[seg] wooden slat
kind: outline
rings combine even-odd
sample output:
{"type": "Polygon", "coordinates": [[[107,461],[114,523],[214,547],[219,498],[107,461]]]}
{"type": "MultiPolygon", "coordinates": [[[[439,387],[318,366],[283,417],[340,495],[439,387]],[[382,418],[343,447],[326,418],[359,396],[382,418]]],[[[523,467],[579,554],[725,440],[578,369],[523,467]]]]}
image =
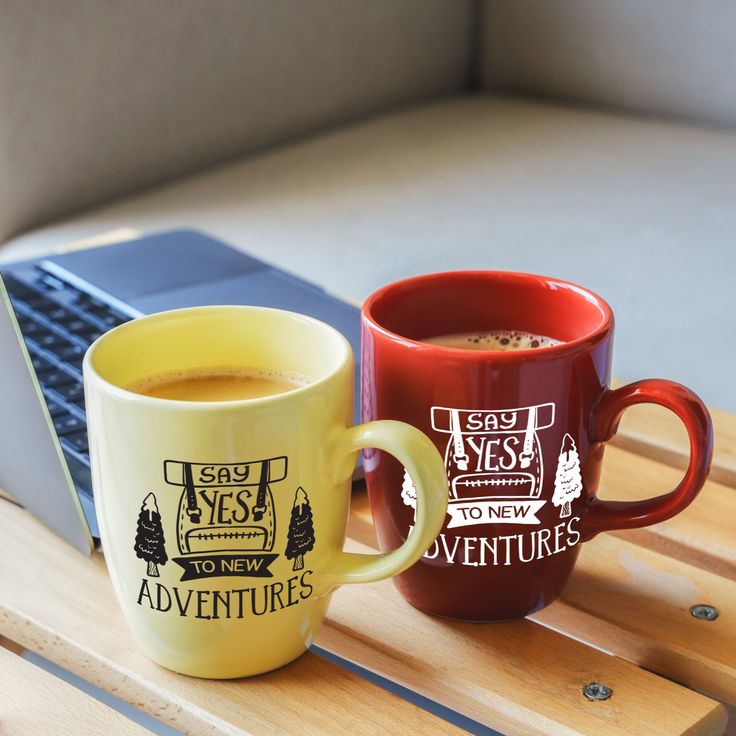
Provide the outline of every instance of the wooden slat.
{"type": "MultiPolygon", "coordinates": [[[[579,562],[561,601],[537,615],[533,619],[614,653],[658,673],[732,701],[736,700],[736,625],[730,625],[736,605],[736,495],[731,488],[709,481],[697,500],[681,514],[664,523],[645,529],[602,535],[583,547],[579,562]],[[715,622],[702,622],[688,615],[690,606],[705,602],[719,607],[725,614],[715,622]]],[[[613,446],[605,452],[601,497],[632,500],[662,493],[674,487],[681,477],[681,470],[613,446]]],[[[366,502],[358,496],[354,526],[365,525],[363,530],[356,528],[355,535],[373,534],[367,530],[369,520],[360,505],[366,502]]]]}
{"type": "Polygon", "coordinates": [[[9,736],[38,736],[42,734],[53,734],[57,736],[98,736],[103,733],[107,736],[141,736],[151,733],[88,695],[5,649],[0,649],[0,732],[9,736]]]}
{"type": "MultiPolygon", "coordinates": [[[[655,459],[678,468],[686,467],[689,450],[687,435],[682,424],[672,413],[661,407],[650,405],[638,405],[627,410],[622,419],[618,433],[613,440],[613,444],[624,449],[655,459]]],[[[736,415],[710,408],[714,426],[715,450],[711,478],[716,481],[732,487],[736,487],[736,415]]],[[[613,385],[622,385],[624,381],[616,380],[613,385]]]]}
{"type": "MultiPolygon", "coordinates": [[[[560,601],[531,618],[559,631],[616,654],[657,673],[731,701],[736,701],[736,626],[733,615],[736,610],[736,536],[733,531],[736,520],[736,496],[730,488],[709,482],[697,500],[683,513],[665,523],[647,529],[609,535],[603,534],[584,546],[572,577],[560,601]],[[690,607],[701,602],[714,605],[724,613],[715,622],[704,622],[689,616],[690,607]]],[[[673,488],[680,476],[680,470],[613,447],[606,451],[601,496],[632,500],[673,488]]],[[[364,497],[357,496],[352,531],[354,535],[369,540],[372,531],[364,497]]]]}
{"type": "MultiPolygon", "coordinates": [[[[664,523],[642,529],[616,533],[616,535],[736,581],[736,493],[729,487],[708,480],[699,497],[682,513],[664,523]]],[[[682,477],[682,471],[667,465],[615,447],[608,447],[604,459],[600,495],[604,499],[633,500],[663,493],[675,487],[682,477]]]]}
{"type": "MultiPolygon", "coordinates": [[[[346,586],[335,594],[326,625],[318,638],[319,644],[496,729],[508,734],[613,734],[722,733],[725,726],[725,711],[697,694],[642,669],[528,621],[490,625],[463,624],[421,614],[404,601],[389,581],[368,586],[346,586]],[[581,688],[590,681],[601,681],[614,689],[614,695],[609,701],[592,703],[583,698],[581,688]]],[[[348,548],[365,551],[375,545],[365,494],[355,495],[349,535],[362,543],[350,542],[348,548]]]]}
{"type": "MultiPolygon", "coordinates": [[[[5,552],[0,559],[0,633],[183,732],[205,735],[338,734],[387,734],[387,724],[393,733],[455,734],[459,729],[316,655],[307,654],[292,665],[264,676],[238,681],[209,681],[181,676],[158,667],[140,654],[116,604],[102,557],[98,553],[87,559],[56,537],[21,508],[1,501],[0,534],[5,552]]],[[[702,703],[703,714],[708,715],[707,704],[702,703]]]]}
{"type": "MultiPolygon", "coordinates": [[[[734,702],[736,696],[736,596],[736,496],[731,488],[710,482],[689,509],[665,523],[641,530],[601,535],[584,546],[570,582],[559,602],[532,617],[534,620],[602,648],[667,677],[734,702]],[[717,606],[724,614],[714,622],[704,622],[689,616],[689,608],[701,602],[717,606]]],[[[680,477],[680,470],[611,446],[605,453],[602,497],[636,499],[671,489],[680,477]]],[[[351,534],[371,544],[373,535],[365,496],[355,496],[351,534]]]]}
{"type": "Polygon", "coordinates": [[[736,583],[614,537],[604,534],[584,545],[571,579],[558,602],[532,616],[534,620],[611,652],[650,670],[732,702],[736,702],[736,583]],[[689,614],[691,606],[703,603],[714,606],[722,613],[714,622],[697,619],[689,614]]]}
{"type": "Polygon", "coordinates": [[[9,651],[17,655],[21,655],[26,649],[15,642],[1,635],[0,636],[0,647],[9,651]]]}

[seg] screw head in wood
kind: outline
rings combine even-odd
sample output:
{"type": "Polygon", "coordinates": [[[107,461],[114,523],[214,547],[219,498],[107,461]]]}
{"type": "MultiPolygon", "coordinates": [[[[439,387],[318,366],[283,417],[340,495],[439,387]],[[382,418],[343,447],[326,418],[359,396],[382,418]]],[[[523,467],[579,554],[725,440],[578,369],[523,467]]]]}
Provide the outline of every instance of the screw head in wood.
{"type": "Polygon", "coordinates": [[[584,686],[582,693],[588,700],[595,701],[601,701],[609,699],[612,695],[612,689],[604,684],[596,682],[592,682],[584,686]]]}
{"type": "Polygon", "coordinates": [[[719,612],[717,608],[706,604],[697,604],[690,608],[690,615],[701,620],[712,621],[719,617],[719,612]]]}

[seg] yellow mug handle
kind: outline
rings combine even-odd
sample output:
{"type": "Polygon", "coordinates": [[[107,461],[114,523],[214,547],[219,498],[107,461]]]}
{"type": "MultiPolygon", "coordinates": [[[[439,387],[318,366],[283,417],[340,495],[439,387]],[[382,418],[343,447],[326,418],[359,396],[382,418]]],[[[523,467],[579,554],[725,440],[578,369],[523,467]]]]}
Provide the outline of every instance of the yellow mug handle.
{"type": "Polygon", "coordinates": [[[320,586],[330,589],[341,584],[374,582],[400,573],[417,561],[436,539],[444,524],[448,501],[448,480],[443,460],[434,445],[421,431],[406,423],[390,420],[379,420],[341,430],[330,445],[328,455],[333,463],[338,458],[337,466],[342,471],[352,472],[356,453],[363,448],[376,448],[392,454],[404,465],[416,488],[416,522],[406,541],[396,550],[380,554],[347,553],[337,550],[330,556],[321,574],[320,586]]]}

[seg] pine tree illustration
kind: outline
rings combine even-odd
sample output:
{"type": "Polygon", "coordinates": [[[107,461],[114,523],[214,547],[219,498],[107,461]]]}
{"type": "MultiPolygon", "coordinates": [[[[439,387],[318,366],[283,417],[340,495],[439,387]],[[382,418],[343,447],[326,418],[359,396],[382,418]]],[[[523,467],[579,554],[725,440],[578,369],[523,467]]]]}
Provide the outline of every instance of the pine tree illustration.
{"type": "Polygon", "coordinates": [[[138,519],[134,550],[137,556],[148,563],[147,574],[151,577],[159,577],[158,565],[164,565],[168,559],[165,549],[165,543],[161,519],[154,493],[149,493],[145,498],[142,504],[138,519]]]}
{"type": "Polygon", "coordinates": [[[581,476],[579,455],[574,440],[569,434],[565,434],[559,456],[555,479],[555,487],[552,502],[554,506],[561,506],[560,518],[571,516],[571,501],[580,496],[583,489],[581,476]]]}
{"type": "Polygon", "coordinates": [[[304,569],[304,555],[313,549],[315,541],[312,512],[308,497],[303,488],[299,487],[296,492],[292,509],[290,523],[288,531],[288,539],[285,554],[288,559],[294,560],[293,571],[304,569]]]}
{"type": "Polygon", "coordinates": [[[401,496],[405,505],[410,506],[416,509],[416,489],[410,476],[405,469],[402,485],[401,496]]]}

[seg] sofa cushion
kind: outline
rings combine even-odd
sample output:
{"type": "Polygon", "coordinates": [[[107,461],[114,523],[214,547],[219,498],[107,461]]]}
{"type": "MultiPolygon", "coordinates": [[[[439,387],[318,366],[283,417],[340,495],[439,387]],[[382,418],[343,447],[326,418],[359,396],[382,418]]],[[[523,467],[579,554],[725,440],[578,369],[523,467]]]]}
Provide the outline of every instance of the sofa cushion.
{"type": "Polygon", "coordinates": [[[259,148],[381,110],[458,91],[468,85],[472,0],[302,0],[293,3],[270,0],[63,0],[11,0],[2,4],[0,49],[0,238],[50,219],[259,148]]]}
{"type": "Polygon", "coordinates": [[[736,47],[733,34],[736,27],[736,4],[728,0],[616,0],[593,2],[586,0],[484,0],[481,76],[487,89],[513,91],[679,117],[721,126],[736,127],[736,47]]]}
{"type": "Polygon", "coordinates": [[[732,375],[736,354],[729,326],[736,311],[733,280],[736,273],[736,135],[503,98],[467,97],[386,116],[215,170],[16,239],[0,250],[6,258],[38,254],[63,243],[115,228],[131,227],[146,231],[185,227],[198,228],[344,296],[361,299],[384,282],[420,272],[466,268],[513,269],[552,274],[588,285],[610,301],[618,319],[615,372],[628,379],[661,374],[688,383],[712,403],[736,411],[736,387],[732,375]]]}

